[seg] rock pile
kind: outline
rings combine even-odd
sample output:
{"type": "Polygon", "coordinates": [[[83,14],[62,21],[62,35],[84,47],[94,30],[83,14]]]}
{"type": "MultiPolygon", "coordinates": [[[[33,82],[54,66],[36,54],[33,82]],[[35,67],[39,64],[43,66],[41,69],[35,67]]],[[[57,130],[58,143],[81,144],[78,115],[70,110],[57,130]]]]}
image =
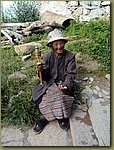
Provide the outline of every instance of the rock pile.
{"type": "Polygon", "coordinates": [[[42,0],[41,5],[42,3],[40,13],[42,14],[44,12],[48,10],[49,11],[60,14],[66,16],[71,16],[75,18],[76,20],[77,18],[81,21],[90,21],[92,19],[97,18],[101,18],[107,16],[105,17],[110,18],[110,1],[45,1],[45,4],[42,0]]]}

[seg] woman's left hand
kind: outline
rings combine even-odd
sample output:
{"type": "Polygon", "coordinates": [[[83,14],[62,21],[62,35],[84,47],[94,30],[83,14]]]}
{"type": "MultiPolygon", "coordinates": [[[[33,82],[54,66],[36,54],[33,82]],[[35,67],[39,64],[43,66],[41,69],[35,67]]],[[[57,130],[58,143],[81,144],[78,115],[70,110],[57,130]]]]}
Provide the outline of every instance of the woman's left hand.
{"type": "Polygon", "coordinates": [[[67,87],[62,85],[59,85],[58,88],[62,90],[67,89],[67,87]]]}

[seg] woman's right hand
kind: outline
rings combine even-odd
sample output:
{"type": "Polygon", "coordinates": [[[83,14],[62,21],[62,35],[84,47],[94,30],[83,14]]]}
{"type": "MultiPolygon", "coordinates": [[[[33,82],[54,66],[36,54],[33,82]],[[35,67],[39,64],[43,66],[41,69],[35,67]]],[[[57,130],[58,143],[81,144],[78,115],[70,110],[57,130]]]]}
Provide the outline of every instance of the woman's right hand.
{"type": "Polygon", "coordinates": [[[36,66],[36,67],[38,71],[39,72],[43,70],[42,64],[41,63],[37,63],[36,66]]]}

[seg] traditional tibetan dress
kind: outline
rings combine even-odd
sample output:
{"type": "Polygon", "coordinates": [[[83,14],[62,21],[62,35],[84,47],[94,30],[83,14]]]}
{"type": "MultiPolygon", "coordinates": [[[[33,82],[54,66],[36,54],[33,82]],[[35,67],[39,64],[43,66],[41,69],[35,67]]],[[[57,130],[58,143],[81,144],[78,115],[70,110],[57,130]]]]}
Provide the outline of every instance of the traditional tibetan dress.
{"type": "Polygon", "coordinates": [[[68,118],[71,114],[71,110],[74,99],[73,95],[72,94],[73,86],[73,82],[76,77],[76,66],[75,55],[71,52],[66,50],[65,49],[63,53],[59,58],[55,56],[54,51],[51,51],[44,55],[43,62],[44,66],[44,70],[42,72],[43,82],[43,86],[40,87],[39,82],[37,84],[34,88],[33,91],[32,96],[34,101],[39,101],[39,108],[41,112],[48,121],[51,121],[57,119],[68,118]],[[60,90],[58,87],[59,84],[61,84],[68,87],[68,89],[64,90],[60,90]]]}

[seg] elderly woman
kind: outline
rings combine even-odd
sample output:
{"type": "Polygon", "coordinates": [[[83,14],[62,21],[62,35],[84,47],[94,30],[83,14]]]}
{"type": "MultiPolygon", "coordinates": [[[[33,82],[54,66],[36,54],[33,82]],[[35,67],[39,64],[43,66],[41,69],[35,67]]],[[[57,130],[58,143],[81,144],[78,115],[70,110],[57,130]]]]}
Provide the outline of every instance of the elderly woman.
{"type": "Polygon", "coordinates": [[[59,126],[64,130],[68,130],[70,125],[69,124],[69,118],[71,114],[71,109],[74,98],[72,93],[73,91],[73,81],[75,80],[76,76],[76,68],[75,55],[71,52],[67,50],[64,49],[64,47],[67,42],[67,41],[63,36],[60,30],[56,29],[55,29],[48,34],[48,41],[47,46],[49,46],[52,50],[45,54],[42,61],[42,65],[38,64],[37,65],[38,72],[42,73],[43,84],[41,86],[39,80],[37,84],[33,89],[32,95],[33,99],[38,105],[37,105],[43,117],[40,118],[36,123],[35,129],[33,130],[40,134],[49,121],[58,120],[59,126]]]}

